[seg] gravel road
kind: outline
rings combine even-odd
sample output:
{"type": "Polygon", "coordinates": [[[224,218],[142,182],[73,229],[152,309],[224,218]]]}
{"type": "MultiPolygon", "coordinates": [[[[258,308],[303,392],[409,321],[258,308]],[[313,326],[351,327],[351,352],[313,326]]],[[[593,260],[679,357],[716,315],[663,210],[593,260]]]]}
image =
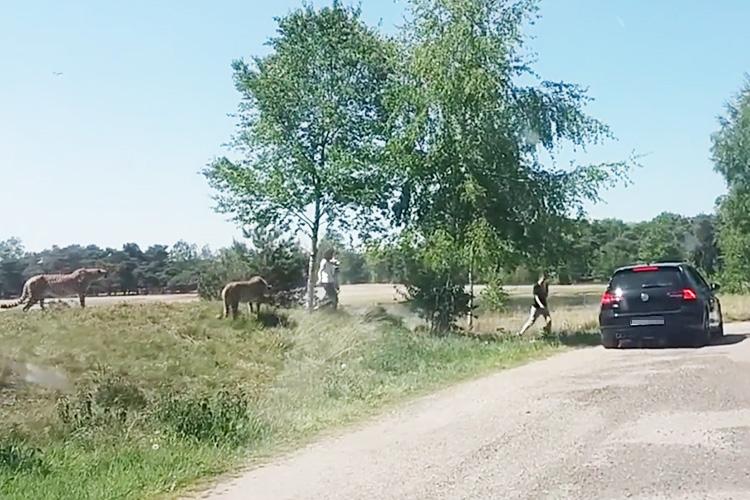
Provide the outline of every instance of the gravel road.
{"type": "Polygon", "coordinates": [[[730,325],[721,344],[697,350],[685,349],[607,351],[597,348],[574,351],[457,386],[412,403],[355,430],[319,442],[278,461],[229,479],[199,498],[232,500],[341,499],[618,499],[750,499],[750,343],[743,334],[750,334],[750,323],[730,325]]]}

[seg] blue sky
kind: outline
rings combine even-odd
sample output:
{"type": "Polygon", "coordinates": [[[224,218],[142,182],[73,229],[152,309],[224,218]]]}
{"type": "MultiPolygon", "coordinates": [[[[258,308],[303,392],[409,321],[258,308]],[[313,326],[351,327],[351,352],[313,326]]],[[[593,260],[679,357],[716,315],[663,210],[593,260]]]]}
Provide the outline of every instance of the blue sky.
{"type": "MultiPolygon", "coordinates": [[[[227,115],[235,110],[239,99],[231,83],[231,60],[265,52],[264,43],[275,31],[274,18],[299,5],[299,1],[149,1],[113,2],[1,1],[0,37],[0,239],[18,235],[32,251],[55,244],[90,243],[117,247],[129,240],[140,244],[171,243],[181,239],[217,247],[229,244],[238,231],[223,216],[213,213],[211,194],[199,170],[218,153],[233,131],[234,121],[227,115]]],[[[634,151],[645,155],[630,187],[605,192],[606,203],[590,207],[592,217],[649,218],[665,210],[690,215],[713,210],[715,198],[724,192],[724,184],[710,163],[710,138],[726,100],[738,91],[750,64],[750,32],[745,24],[750,15],[750,3],[742,0],[703,1],[675,0],[646,1],[542,0],[539,21],[528,29],[538,60],[535,69],[546,79],[571,81],[587,86],[594,101],[587,110],[610,125],[618,140],[576,158],[582,161],[620,160],[634,151]]],[[[364,0],[361,4],[366,20],[392,32],[403,17],[404,0],[364,0]]]]}

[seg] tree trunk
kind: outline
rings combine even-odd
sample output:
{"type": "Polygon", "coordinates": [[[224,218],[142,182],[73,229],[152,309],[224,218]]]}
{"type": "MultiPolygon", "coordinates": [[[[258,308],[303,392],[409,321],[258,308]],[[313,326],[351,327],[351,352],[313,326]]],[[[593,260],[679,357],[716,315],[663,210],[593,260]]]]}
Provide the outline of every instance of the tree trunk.
{"type": "Polygon", "coordinates": [[[470,331],[473,330],[474,320],[474,256],[473,247],[471,247],[470,250],[469,267],[468,271],[469,291],[470,296],[469,301],[469,308],[467,320],[468,328],[470,331]]]}
{"type": "Polygon", "coordinates": [[[317,231],[314,231],[311,240],[311,251],[308,266],[307,298],[306,308],[311,313],[314,307],[315,287],[317,281],[316,272],[316,265],[318,250],[318,238],[317,231]]]}
{"type": "Polygon", "coordinates": [[[316,266],[318,251],[318,242],[321,216],[320,201],[318,198],[315,203],[315,214],[311,231],[311,251],[308,266],[307,297],[306,309],[312,313],[314,305],[315,287],[317,281],[316,272],[316,266]]]}

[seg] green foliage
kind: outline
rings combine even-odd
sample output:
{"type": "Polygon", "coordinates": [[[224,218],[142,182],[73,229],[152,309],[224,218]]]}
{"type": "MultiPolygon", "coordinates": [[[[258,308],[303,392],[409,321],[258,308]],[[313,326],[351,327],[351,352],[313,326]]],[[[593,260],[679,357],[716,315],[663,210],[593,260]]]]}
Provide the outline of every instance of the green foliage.
{"type": "Polygon", "coordinates": [[[712,215],[699,215],[692,220],[692,239],[693,243],[692,248],[688,249],[689,260],[698,268],[704,272],[707,276],[714,276],[718,269],[718,265],[719,251],[717,245],[717,236],[716,232],[717,226],[716,216],[712,215]]]}
{"type": "MultiPolygon", "coordinates": [[[[522,55],[524,51],[523,25],[533,19],[537,8],[534,1],[505,2],[493,0],[411,0],[411,16],[404,31],[405,39],[400,48],[399,81],[390,94],[392,134],[388,144],[389,161],[396,165],[401,187],[394,195],[393,225],[407,227],[422,240],[451,241],[450,255],[442,253],[443,262],[453,262],[450,266],[431,267],[423,258],[414,259],[421,264],[408,268],[405,278],[418,297],[412,297],[424,314],[429,306],[436,308],[429,321],[446,329],[458,313],[467,309],[463,289],[468,275],[491,275],[503,268],[513,268],[525,259],[535,267],[548,267],[565,259],[573,239],[565,236],[576,229],[576,221],[569,218],[571,213],[583,213],[584,202],[597,200],[600,190],[627,178],[628,162],[593,165],[573,165],[568,169],[546,169],[540,159],[541,151],[553,156],[562,142],[581,147],[610,137],[607,127],[582,110],[589,99],[578,85],[539,80],[522,55]]],[[[430,252],[420,246],[415,253],[430,252]]]]}
{"type": "Polygon", "coordinates": [[[662,213],[642,228],[644,232],[640,239],[639,260],[646,262],[672,261],[677,262],[686,260],[687,243],[685,239],[690,232],[690,226],[687,218],[672,213],[662,213]]]}
{"type": "Polygon", "coordinates": [[[712,136],[713,145],[712,151],[715,168],[725,179],[729,187],[729,193],[719,202],[719,221],[718,244],[723,262],[721,277],[722,283],[728,291],[747,291],[750,287],[750,259],[747,251],[750,240],[750,171],[750,79],[749,78],[738,95],[727,104],[725,115],[719,118],[720,129],[712,136]]]}
{"type": "Polygon", "coordinates": [[[406,235],[399,244],[398,253],[402,270],[407,302],[418,315],[426,321],[432,333],[443,333],[456,329],[456,322],[459,318],[468,314],[471,309],[470,302],[471,297],[465,290],[466,277],[465,275],[466,263],[463,255],[455,250],[461,246],[447,233],[437,231],[427,241],[412,235],[406,235]]]}
{"type": "Polygon", "coordinates": [[[25,253],[25,251],[21,240],[15,237],[12,237],[4,241],[0,241],[0,260],[6,260],[19,259],[23,257],[25,253]]]}
{"type": "Polygon", "coordinates": [[[750,247],[750,218],[747,211],[750,207],[750,192],[743,188],[736,187],[731,189],[728,195],[723,198],[720,204],[719,215],[718,243],[723,264],[720,275],[720,280],[724,289],[729,292],[747,292],[750,288],[750,247]]]}
{"type": "Polygon", "coordinates": [[[305,254],[296,242],[275,232],[258,229],[245,235],[251,238],[251,246],[235,241],[230,248],[220,250],[216,259],[203,266],[198,279],[198,294],[205,299],[218,299],[222,289],[227,282],[245,280],[256,275],[263,276],[276,291],[290,291],[304,284],[307,258],[305,254]]]}
{"type": "MultiPolygon", "coordinates": [[[[475,283],[487,283],[499,275],[506,285],[529,284],[535,280],[535,270],[546,260],[548,268],[556,270],[559,283],[607,279],[615,268],[644,260],[687,259],[711,277],[721,272],[717,239],[721,234],[724,250],[722,258],[732,266],[744,259],[745,243],[743,239],[745,203],[737,193],[724,197],[718,216],[704,215],[688,218],[664,213],[648,222],[628,223],[617,220],[572,220],[567,224],[560,248],[548,254],[547,259],[523,259],[498,238],[493,229],[483,220],[473,222],[461,244],[454,249],[462,254],[468,265],[473,255],[475,283]]],[[[214,253],[197,251],[194,246],[181,241],[169,249],[166,261],[159,245],[143,253],[135,244],[124,245],[127,251],[76,246],[64,247],[0,259],[0,297],[17,297],[26,278],[37,272],[65,271],[88,265],[98,265],[115,270],[107,279],[92,286],[92,293],[121,293],[125,290],[179,292],[199,290],[202,297],[216,298],[225,282],[258,274],[265,275],[277,290],[291,293],[287,304],[297,304],[307,270],[307,255],[296,242],[274,231],[257,229],[246,233],[250,244],[240,243],[214,253]]],[[[335,248],[341,261],[341,283],[399,283],[404,281],[404,274],[396,247],[371,241],[361,250],[346,242],[344,235],[330,230],[320,245],[335,248]]],[[[722,274],[721,283],[730,286],[740,267],[722,274]]]]}
{"type": "Polygon", "coordinates": [[[607,280],[617,268],[627,265],[635,264],[639,262],[639,250],[638,241],[630,238],[620,236],[613,239],[603,241],[601,246],[596,251],[593,270],[594,276],[600,280],[607,280]]]}
{"type": "Polygon", "coordinates": [[[481,294],[481,308],[487,311],[498,312],[504,312],[507,308],[508,301],[509,297],[508,293],[504,290],[502,280],[499,275],[495,275],[488,280],[481,294]]]}
{"type": "Polygon", "coordinates": [[[534,73],[520,57],[523,44],[521,26],[535,14],[534,2],[499,2],[495,0],[413,0],[412,19],[406,30],[409,35],[402,59],[403,85],[396,97],[398,127],[391,148],[392,158],[400,164],[404,185],[395,215],[395,222],[417,224],[426,232],[439,228],[449,229],[457,239],[478,221],[485,222],[512,251],[541,258],[555,247],[567,214],[581,208],[584,201],[597,198],[598,190],[623,175],[625,164],[581,166],[568,170],[545,171],[538,158],[538,147],[554,154],[558,143],[566,141],[580,146],[607,137],[608,128],[583,113],[582,108],[587,100],[584,91],[575,85],[542,81],[532,86],[517,86],[518,79],[534,79],[534,73]]]}
{"type": "Polygon", "coordinates": [[[198,292],[201,298],[209,300],[219,300],[222,288],[229,282],[234,281],[247,280],[255,274],[251,262],[250,249],[243,243],[235,241],[231,247],[219,251],[215,260],[210,264],[204,267],[199,276],[198,283],[198,292]]]}
{"type": "Polygon", "coordinates": [[[255,273],[264,277],[275,290],[289,290],[304,285],[306,275],[307,255],[295,240],[279,232],[259,227],[245,233],[252,246],[249,255],[251,267],[255,273]]]}
{"type": "Polygon", "coordinates": [[[403,270],[400,264],[401,260],[398,256],[397,246],[390,245],[386,240],[378,243],[371,242],[365,249],[364,255],[370,276],[370,281],[377,283],[399,283],[403,282],[403,270]]]}
{"type": "Polygon", "coordinates": [[[170,249],[165,245],[154,245],[143,252],[136,243],[126,243],[121,250],[109,248],[104,249],[94,245],[83,246],[75,245],[64,247],[54,247],[38,252],[24,252],[21,243],[17,239],[13,245],[0,244],[0,248],[15,248],[11,251],[0,252],[0,297],[16,296],[20,294],[23,283],[27,278],[35,274],[69,272],[81,267],[104,267],[110,271],[108,278],[95,282],[90,289],[92,294],[144,293],[157,293],[165,291],[182,292],[194,291],[197,286],[197,277],[201,267],[209,256],[199,256],[195,247],[183,242],[178,242],[170,249]]]}
{"type": "Polygon", "coordinates": [[[249,412],[249,400],[244,394],[221,391],[214,395],[198,397],[190,397],[175,395],[170,395],[159,405],[158,418],[172,429],[179,437],[208,442],[216,446],[227,444],[235,446],[251,443],[261,438],[267,430],[267,425],[249,412]]]}
{"type": "Polygon", "coordinates": [[[14,439],[0,442],[0,471],[8,474],[15,475],[34,473],[47,473],[49,470],[49,466],[45,461],[41,450],[30,446],[22,442],[18,442],[14,439]]]}
{"type": "Polygon", "coordinates": [[[712,153],[716,171],[722,175],[730,187],[750,187],[750,165],[748,161],[750,157],[750,76],[748,76],[745,83],[740,91],[731,101],[726,104],[725,114],[719,118],[720,129],[712,137],[712,153]]]}
{"type": "Polygon", "coordinates": [[[74,396],[63,396],[57,400],[57,411],[60,421],[70,429],[81,432],[92,432],[98,429],[112,427],[125,422],[130,418],[137,417],[141,411],[147,407],[148,402],[144,393],[137,386],[120,377],[110,375],[98,376],[91,386],[82,388],[74,396]]]}

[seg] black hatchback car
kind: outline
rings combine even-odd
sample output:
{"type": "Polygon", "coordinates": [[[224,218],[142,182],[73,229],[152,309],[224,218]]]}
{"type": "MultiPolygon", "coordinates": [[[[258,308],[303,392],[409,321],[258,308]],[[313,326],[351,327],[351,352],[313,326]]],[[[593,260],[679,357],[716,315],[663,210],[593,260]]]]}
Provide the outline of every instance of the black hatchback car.
{"type": "Polygon", "coordinates": [[[646,344],[691,346],[700,347],[709,343],[712,338],[723,336],[723,322],[720,302],[715,293],[718,287],[709,284],[694,267],[685,263],[661,263],[650,265],[625,266],[615,271],[602,297],[599,319],[602,345],[607,349],[633,344],[641,346],[646,344]]]}

